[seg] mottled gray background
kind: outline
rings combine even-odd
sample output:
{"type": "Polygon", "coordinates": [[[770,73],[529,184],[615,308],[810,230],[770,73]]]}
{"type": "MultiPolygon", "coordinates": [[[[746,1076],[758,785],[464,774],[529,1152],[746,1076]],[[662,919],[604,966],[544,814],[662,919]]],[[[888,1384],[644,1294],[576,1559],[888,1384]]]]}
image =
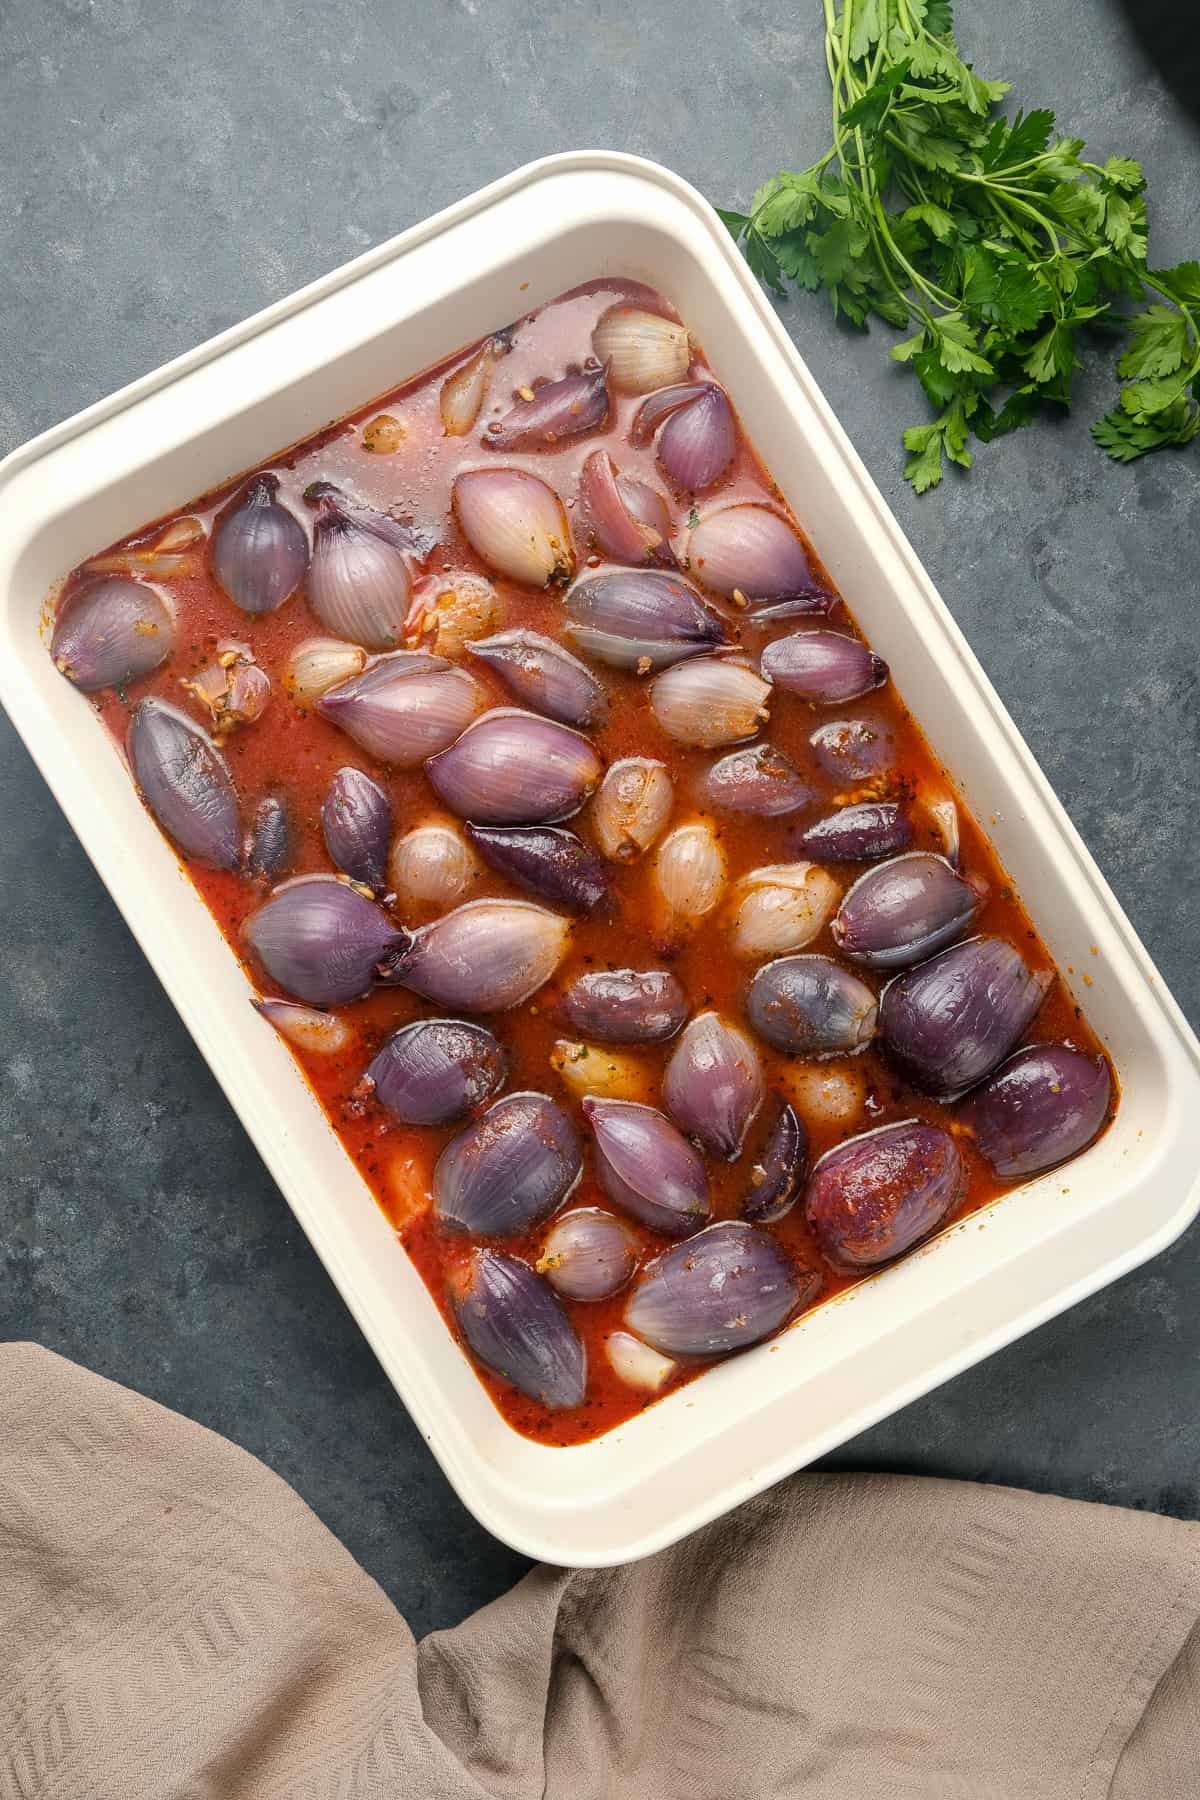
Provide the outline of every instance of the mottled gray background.
{"type": "MultiPolygon", "coordinates": [[[[721,203],[741,206],[764,174],[809,163],[825,146],[829,100],[813,0],[646,0],[634,10],[592,0],[234,1],[185,8],[138,0],[6,0],[0,11],[0,448],[5,449],[523,161],[564,147],[621,147],[668,163],[721,203]]],[[[422,1629],[453,1620],[506,1586],[524,1565],[474,1524],[453,1498],[5,721],[0,718],[0,1335],[34,1337],[231,1435],[287,1477],[422,1629]]],[[[898,432],[922,412],[911,384],[872,342],[839,331],[818,302],[794,298],[782,315],[1181,1001],[1200,1016],[1194,892],[1198,730],[1195,609],[1200,447],[1118,471],[1091,448],[1086,422],[1111,403],[1113,379],[1102,359],[1081,386],[1077,415],[985,450],[975,472],[918,501],[899,479],[898,432]]],[[[838,1463],[982,1477],[1197,1517],[1200,1237],[1193,1232],[1165,1257],[847,1447],[838,1463]]],[[[1152,180],[1153,260],[1200,253],[1200,144],[1154,80],[1109,0],[963,2],[959,34],[983,71],[1011,79],[1023,104],[1051,104],[1099,150],[1140,156],[1152,180]]]]}

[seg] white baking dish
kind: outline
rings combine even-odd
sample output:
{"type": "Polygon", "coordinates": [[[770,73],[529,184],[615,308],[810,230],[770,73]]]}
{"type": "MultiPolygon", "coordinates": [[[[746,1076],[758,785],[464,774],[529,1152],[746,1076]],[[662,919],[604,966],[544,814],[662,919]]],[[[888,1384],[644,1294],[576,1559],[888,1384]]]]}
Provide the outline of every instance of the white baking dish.
{"type": "Polygon", "coordinates": [[[1200,1047],[785,333],[708,205],[669,172],[627,156],[573,153],[528,166],[33,441],[0,464],[0,698],[340,1290],[462,1499],[493,1532],[524,1552],[565,1564],[609,1564],[658,1549],[831,1448],[1142,1261],[1174,1239],[1200,1208],[1200,1047]],[[888,1271],[811,1314],[778,1340],[727,1363],[605,1437],[569,1451],[540,1447],[516,1435],[495,1410],[280,1042],[247,1004],[247,979],[137,798],[119,755],[83,698],[55,673],[42,641],[45,594],[77,561],[570,286],[604,273],[645,279],[673,299],[729,388],[752,438],[973,811],[982,818],[1060,968],[1087,969],[1086,1012],[1114,1058],[1124,1095],[1114,1127],[1083,1158],[1012,1193],[888,1271]]]}

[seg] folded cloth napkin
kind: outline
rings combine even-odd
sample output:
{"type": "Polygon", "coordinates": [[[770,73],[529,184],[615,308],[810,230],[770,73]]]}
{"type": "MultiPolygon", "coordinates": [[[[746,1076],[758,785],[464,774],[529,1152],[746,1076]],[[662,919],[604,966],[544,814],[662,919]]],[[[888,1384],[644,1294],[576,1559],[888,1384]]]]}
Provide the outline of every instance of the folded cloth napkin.
{"type": "Polygon", "coordinates": [[[1200,1791],[1200,1527],[1144,1514],[956,1482],[892,1477],[800,1476],[657,1557],[617,1571],[538,1570],[463,1625],[417,1643],[387,1598],[284,1483],[246,1453],[195,1424],[32,1345],[0,1346],[0,1793],[4,1800],[1061,1800],[1189,1800],[1200,1791]]]}

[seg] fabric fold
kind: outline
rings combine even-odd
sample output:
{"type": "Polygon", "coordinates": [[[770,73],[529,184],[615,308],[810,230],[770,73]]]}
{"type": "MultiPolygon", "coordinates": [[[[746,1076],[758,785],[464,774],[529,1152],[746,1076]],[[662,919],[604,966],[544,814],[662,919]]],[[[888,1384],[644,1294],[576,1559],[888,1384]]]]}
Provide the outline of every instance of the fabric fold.
{"type": "Polygon", "coordinates": [[[1200,1790],[1200,1527],[1166,1518],[979,1485],[908,1477],[801,1475],[645,1563],[608,1571],[538,1570],[464,1624],[416,1643],[397,1610],[287,1485],[243,1451],[193,1423],[32,1345],[3,1345],[0,1362],[0,1800],[577,1800],[1163,1800],[1200,1790]]]}

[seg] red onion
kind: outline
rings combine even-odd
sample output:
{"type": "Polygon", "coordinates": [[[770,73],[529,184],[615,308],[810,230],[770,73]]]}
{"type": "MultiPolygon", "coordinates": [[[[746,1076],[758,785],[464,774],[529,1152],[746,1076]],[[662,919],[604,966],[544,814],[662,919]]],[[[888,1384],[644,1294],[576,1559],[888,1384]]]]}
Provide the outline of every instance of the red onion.
{"type": "Polygon", "coordinates": [[[609,895],[608,879],[600,861],[573,832],[556,826],[484,827],[467,824],[466,835],[488,864],[516,885],[541,899],[575,910],[591,912],[609,895]]]}
{"type": "Polygon", "coordinates": [[[464,732],[451,747],[426,761],[426,772],[438,796],[461,817],[485,824],[540,824],[560,821],[578,810],[598,783],[602,766],[588,739],[554,721],[515,709],[499,709],[486,714],[464,732]]]}
{"type": "Polygon", "coordinates": [[[600,368],[547,383],[531,391],[533,398],[520,400],[504,418],[489,423],[482,440],[486,447],[506,451],[522,451],[554,448],[560,443],[602,426],[608,417],[609,401],[605,368],[600,368]]]}
{"type": "Polygon", "coordinates": [[[130,763],[144,801],[158,823],[184,855],[212,867],[235,869],[240,863],[241,841],[237,796],[227,763],[204,730],[179,709],[153,696],[140,701],[132,713],[126,741],[130,763]]]}
{"type": "Polygon", "coordinates": [[[589,972],[576,978],[562,998],[563,1013],[572,1026],[586,1037],[608,1044],[661,1043],[673,1037],[685,1022],[689,1008],[686,994],[676,976],[665,970],[638,971],[627,969],[589,972]]]}
{"type": "Polygon", "coordinates": [[[646,1267],[625,1308],[625,1322],[631,1330],[667,1356],[713,1357],[742,1349],[778,1331],[795,1313],[814,1299],[821,1286],[821,1275],[796,1263],[772,1234],[745,1223],[726,1221],[712,1226],[664,1252],[646,1267]]]}
{"type": "Polygon", "coordinates": [[[702,492],[715,484],[731,463],[736,449],[736,429],[731,408],[723,391],[712,382],[668,387],[650,395],[638,410],[631,428],[631,441],[636,445],[647,444],[661,424],[657,447],[660,464],[678,491],[702,492]]]}
{"type": "Polygon", "coordinates": [[[460,473],[453,483],[453,503],[459,525],[474,550],[492,570],[526,586],[541,587],[568,580],[574,572],[574,558],[565,511],[557,494],[541,479],[520,469],[488,468],[460,473]]]}
{"type": "Polygon", "coordinates": [[[777,639],[766,646],[759,661],[763,674],[775,684],[805,701],[826,704],[844,703],[876,688],[888,679],[888,665],[859,639],[831,630],[812,630],[777,639]]]}
{"type": "Polygon", "coordinates": [[[1112,1100],[1111,1074],[1106,1061],[1063,1044],[1034,1044],[1014,1054],[964,1100],[958,1116],[973,1136],[977,1147],[998,1175],[1007,1179],[1035,1175],[1074,1156],[1090,1143],[1105,1123],[1112,1100]]]}
{"type": "Polygon", "coordinates": [[[864,982],[823,954],[802,954],[784,957],[762,966],[753,978],[747,998],[747,1015],[754,1030],[776,1049],[810,1059],[859,1050],[874,1038],[878,1016],[877,998],[864,982]]]}
{"type": "Polygon", "coordinates": [[[892,980],[884,991],[880,1008],[880,1026],[888,1050],[918,1084],[941,1097],[953,1097],[978,1083],[1002,1061],[1031,1023],[1054,979],[1049,971],[1031,972],[1014,946],[999,938],[977,937],[952,946],[892,980]]]}
{"type": "Polygon", "coordinates": [[[840,1143],[817,1162],[809,1179],[805,1204],[806,1219],[825,1255],[837,1265],[854,1269],[874,1267],[897,1256],[940,1225],[961,1200],[966,1188],[966,1172],[954,1140],[944,1130],[917,1119],[890,1124],[840,1143]]]}
{"type": "Polygon", "coordinates": [[[401,644],[410,598],[411,583],[404,550],[411,545],[411,534],[395,520],[352,501],[329,482],[317,482],[306,491],[306,499],[317,508],[313,555],[306,588],[311,606],[326,628],[343,638],[375,650],[387,650],[401,644]]]}
{"type": "Polygon", "coordinates": [[[735,750],[712,765],[703,780],[707,800],[715,807],[761,817],[773,818],[795,812],[815,800],[815,791],[787,755],[768,743],[735,750]]]}
{"type": "Polygon", "coordinates": [[[745,1136],[762,1103],[765,1083],[756,1049],[743,1032],[723,1021],[715,1011],[707,1011],[691,1019],[675,1046],[664,1075],[663,1097],[668,1111],[683,1131],[711,1154],[733,1161],[740,1153],[745,1136]]]}
{"type": "Polygon", "coordinates": [[[386,885],[388,852],[392,833],[392,804],[386,792],[365,773],[355,767],[344,767],[336,773],[321,807],[321,824],[326,847],[333,862],[353,880],[373,890],[382,890],[386,885]]]}
{"type": "Polygon", "coordinates": [[[570,929],[568,921],[531,902],[482,899],[466,903],[415,933],[396,962],[393,979],[442,1007],[476,1013],[501,1011],[522,1004],[551,976],[564,953],[570,929]]]}
{"type": "Polygon", "coordinates": [[[460,1119],[490,1099],[503,1082],[506,1069],[506,1054],[492,1033],[479,1024],[452,1019],[419,1019],[400,1028],[387,1039],[367,1068],[358,1091],[369,1095],[404,1125],[442,1125],[460,1119]]]}
{"type": "Polygon", "coordinates": [[[638,1264],[638,1243],[633,1231],[619,1219],[600,1208],[588,1207],[566,1213],[551,1226],[536,1268],[563,1297],[578,1301],[595,1301],[608,1297],[626,1285],[638,1264]]]}
{"type": "Polygon", "coordinates": [[[229,509],[222,514],[215,525],[211,541],[212,568],[219,585],[240,608],[251,615],[275,611],[301,584],[309,563],[308,538],[301,523],[276,497],[280,481],[272,473],[254,477],[229,509]]]}
{"type": "Polygon", "coordinates": [[[514,1235],[526,1231],[554,1213],[578,1183],[582,1172],[582,1152],[577,1132],[565,1112],[544,1094],[519,1093],[506,1096],[449,1142],[437,1161],[433,1179],[434,1216],[442,1228],[478,1236],[514,1235]]]}
{"type": "Polygon", "coordinates": [[[839,720],[822,725],[811,734],[809,741],[819,765],[833,778],[848,781],[866,780],[891,768],[894,760],[894,746],[891,736],[881,726],[858,720],[839,720]]]}
{"type": "Polygon", "coordinates": [[[603,572],[576,582],[566,593],[567,631],[585,655],[614,667],[643,674],[707,653],[729,641],[725,622],[681,577],[660,571],[618,571],[603,572]]]}
{"type": "Polygon", "coordinates": [[[382,908],[342,880],[330,875],[307,875],[283,884],[245,924],[244,937],[272,980],[293,996],[315,1006],[337,1005],[363,997],[379,980],[392,978],[394,969],[411,940],[382,908]]]}
{"type": "Polygon", "coordinates": [[[670,520],[665,499],[654,488],[631,477],[618,474],[607,451],[599,448],[589,456],[580,475],[579,498],[592,538],[601,553],[616,563],[674,568],[675,560],[670,543],[670,520]]]}
{"type": "Polygon", "coordinates": [[[586,1388],[586,1352],[551,1288],[524,1263],[491,1250],[474,1250],[466,1264],[452,1272],[449,1281],[451,1305],[459,1327],[474,1356],[528,1396],[554,1411],[581,1404],[586,1388]]]}
{"type": "Polygon", "coordinates": [[[523,706],[572,726],[583,727],[596,723],[605,709],[605,694],[599,682],[583,663],[558,643],[526,628],[514,628],[468,644],[467,650],[494,671],[523,706]]]}
{"type": "Polygon", "coordinates": [[[817,861],[867,861],[906,850],[912,845],[913,831],[910,819],[900,806],[894,803],[862,803],[845,807],[811,825],[799,834],[796,847],[806,856],[817,861]]]}
{"type": "Polygon", "coordinates": [[[279,795],[267,795],[257,804],[244,849],[244,866],[249,875],[261,881],[275,883],[291,871],[295,855],[295,834],[287,802],[279,795]]]}
{"type": "Polygon", "coordinates": [[[831,928],[834,939],[845,955],[875,968],[894,969],[923,959],[962,935],[977,915],[988,890],[979,879],[963,880],[943,857],[916,850],[879,865],[860,876],[844,896],[831,928]]]}
{"type": "Polygon", "coordinates": [[[120,688],[159,667],[173,651],[175,639],[174,620],[164,600],[155,589],[132,579],[114,578],[99,582],[74,594],[57,612],[50,653],[58,670],[83,691],[91,692],[110,687],[120,688]]]}
{"type": "Polygon", "coordinates": [[[632,1102],[588,1097],[581,1104],[595,1136],[596,1179],[611,1201],[640,1222],[667,1236],[685,1236],[707,1221],[711,1210],[708,1180],[703,1160],[676,1127],[654,1108],[632,1102]]]}
{"type": "Polygon", "coordinates": [[[804,545],[789,520],[759,503],[740,503],[707,514],[693,530],[688,543],[686,562],[691,573],[706,588],[724,598],[742,602],[758,616],[785,617],[801,614],[829,612],[837,603],[837,597],[821,588],[814,577],[804,545]]]}
{"type": "Polygon", "coordinates": [[[453,742],[478,709],[483,696],[472,676],[444,659],[421,652],[398,651],[372,661],[362,673],[321,695],[316,709],[371,754],[398,768],[414,767],[453,742]]]}
{"type": "Polygon", "coordinates": [[[778,1112],[761,1150],[750,1171],[749,1181],[742,1198],[740,1209],[742,1218],[757,1224],[773,1223],[790,1212],[800,1192],[808,1164],[808,1136],[805,1126],[791,1105],[784,1103],[778,1112]]]}

